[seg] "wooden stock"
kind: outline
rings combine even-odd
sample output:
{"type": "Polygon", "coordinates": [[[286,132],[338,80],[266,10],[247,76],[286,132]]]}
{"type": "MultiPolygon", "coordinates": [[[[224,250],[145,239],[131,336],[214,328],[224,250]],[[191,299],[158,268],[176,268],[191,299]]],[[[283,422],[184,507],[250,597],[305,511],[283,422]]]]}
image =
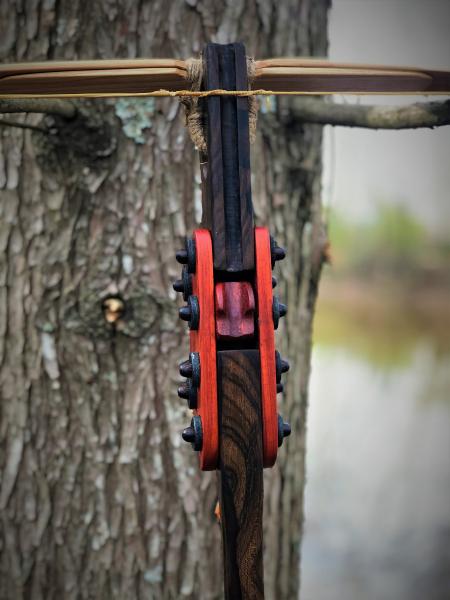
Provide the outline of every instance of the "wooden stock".
{"type": "MultiPolygon", "coordinates": [[[[251,195],[248,102],[247,98],[211,96],[205,100],[208,123],[208,174],[204,207],[204,218],[211,230],[213,245],[215,269],[232,273],[254,269],[254,261],[253,207],[251,195]]],[[[206,46],[204,54],[205,64],[205,89],[247,89],[247,69],[244,45],[240,44],[219,45],[211,43],[206,46]]]]}
{"type": "Polygon", "coordinates": [[[262,517],[263,509],[263,472],[262,423],[260,395],[260,365],[259,352],[255,350],[232,350],[217,352],[220,437],[220,503],[223,540],[225,599],[230,600],[260,600],[264,599],[262,517]]]}

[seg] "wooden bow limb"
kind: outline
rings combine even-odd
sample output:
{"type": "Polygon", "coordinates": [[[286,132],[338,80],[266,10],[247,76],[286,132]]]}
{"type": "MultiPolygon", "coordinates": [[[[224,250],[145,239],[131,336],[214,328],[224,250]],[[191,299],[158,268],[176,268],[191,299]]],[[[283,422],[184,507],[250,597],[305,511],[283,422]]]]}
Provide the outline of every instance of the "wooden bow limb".
{"type": "Polygon", "coordinates": [[[299,80],[306,76],[311,78],[310,83],[312,87],[323,87],[323,92],[334,93],[407,93],[409,86],[411,92],[417,93],[424,92],[426,87],[426,93],[450,93],[450,71],[445,70],[400,66],[372,65],[329,61],[323,59],[307,58],[274,58],[260,61],[256,61],[256,80],[263,81],[265,86],[272,82],[272,86],[276,89],[283,84],[285,90],[293,89],[298,91],[306,89],[299,80]],[[337,91],[341,88],[342,92],[337,91]]]}
{"type": "MultiPolygon", "coordinates": [[[[190,96],[190,90],[186,89],[187,61],[167,59],[136,59],[132,60],[84,61],[5,64],[0,67],[0,98],[49,97],[104,97],[149,95],[170,96],[174,91],[190,96]]],[[[273,59],[255,62],[255,77],[251,86],[253,94],[332,94],[336,93],[361,94],[450,94],[450,72],[444,70],[347,64],[330,62],[323,60],[291,58],[287,59],[273,59]]],[[[238,94],[247,94],[248,90],[238,90],[238,94]]]]}

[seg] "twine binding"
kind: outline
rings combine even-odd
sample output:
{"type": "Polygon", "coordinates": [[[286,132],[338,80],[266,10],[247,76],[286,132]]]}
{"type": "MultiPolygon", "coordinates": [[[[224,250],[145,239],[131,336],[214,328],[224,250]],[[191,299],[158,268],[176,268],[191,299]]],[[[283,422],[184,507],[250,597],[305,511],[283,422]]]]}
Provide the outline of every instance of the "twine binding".
{"type": "MultiPolygon", "coordinates": [[[[190,91],[192,95],[182,95],[178,93],[181,102],[185,108],[186,124],[192,141],[199,151],[205,154],[207,153],[207,144],[205,134],[204,117],[202,111],[199,106],[199,99],[213,95],[248,96],[249,124],[249,131],[250,143],[254,143],[256,136],[256,131],[258,104],[255,92],[249,89],[247,93],[240,91],[226,93],[226,90],[219,90],[201,91],[203,75],[203,60],[192,58],[186,61],[187,72],[186,79],[190,84],[190,91]]],[[[248,82],[250,86],[255,77],[256,71],[255,62],[253,58],[247,56],[247,66],[248,82]]]]}

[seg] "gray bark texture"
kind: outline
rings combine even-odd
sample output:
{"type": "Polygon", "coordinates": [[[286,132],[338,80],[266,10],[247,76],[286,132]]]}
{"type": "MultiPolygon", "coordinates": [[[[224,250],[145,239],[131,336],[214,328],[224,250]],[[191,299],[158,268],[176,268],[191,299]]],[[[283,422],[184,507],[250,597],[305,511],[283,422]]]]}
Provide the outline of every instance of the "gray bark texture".
{"type": "MultiPolygon", "coordinates": [[[[223,597],[220,531],[215,521],[216,481],[214,474],[199,472],[196,457],[178,433],[191,420],[184,402],[177,398],[178,362],[188,354],[187,328],[177,320],[177,300],[170,286],[180,270],[173,255],[200,220],[200,184],[198,158],[186,132],[179,102],[171,99],[78,100],[75,119],[36,114],[14,115],[14,120],[39,129],[0,126],[0,471],[0,598],[9,600],[98,599],[213,599],[223,597]],[[106,318],[101,303],[110,296],[123,298],[125,311],[116,318],[106,318]]],[[[293,100],[279,99],[260,114],[258,138],[252,149],[253,190],[257,222],[269,225],[278,242],[288,248],[288,257],[278,268],[279,290],[290,311],[277,332],[278,347],[292,363],[280,409],[294,432],[282,448],[276,467],[266,473],[265,520],[265,575],[267,599],[291,599],[297,597],[304,483],[305,429],[312,318],[325,240],[320,220],[321,126],[286,123],[293,100]]],[[[243,41],[252,56],[326,55],[328,0],[154,0],[150,2],[61,0],[34,1],[2,0],[0,7],[0,57],[2,61],[198,56],[205,42],[243,41]]]]}
{"type": "Polygon", "coordinates": [[[6,99],[0,99],[0,113],[19,113],[23,112],[28,113],[41,113],[57,115],[70,119],[76,116],[76,108],[74,103],[70,100],[48,99],[16,99],[12,100],[6,99]]]}
{"type": "Polygon", "coordinates": [[[296,99],[295,106],[292,112],[294,118],[303,122],[327,125],[377,129],[390,129],[394,130],[424,128],[431,128],[450,125],[450,101],[418,103],[402,106],[352,105],[335,103],[320,98],[305,97],[296,99]]]}

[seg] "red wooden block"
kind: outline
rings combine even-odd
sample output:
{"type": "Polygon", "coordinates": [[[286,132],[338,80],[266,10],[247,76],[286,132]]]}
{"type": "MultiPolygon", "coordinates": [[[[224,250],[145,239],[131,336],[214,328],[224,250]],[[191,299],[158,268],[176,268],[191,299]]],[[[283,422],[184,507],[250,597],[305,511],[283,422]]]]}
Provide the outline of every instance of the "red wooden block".
{"type": "Polygon", "coordinates": [[[227,340],[250,337],[254,335],[255,327],[254,319],[255,317],[255,298],[250,282],[226,282],[216,284],[215,289],[216,333],[218,339],[227,340]]]}
{"type": "Polygon", "coordinates": [[[200,314],[198,330],[190,329],[190,351],[200,353],[200,368],[201,376],[198,394],[198,405],[195,413],[201,416],[203,435],[203,447],[199,454],[200,469],[205,470],[213,470],[218,467],[219,435],[217,393],[216,350],[214,306],[214,284],[213,261],[211,233],[207,230],[194,230],[194,236],[196,247],[196,270],[192,278],[193,294],[198,297],[200,314]]]}
{"type": "Polygon", "coordinates": [[[272,289],[272,275],[270,241],[268,228],[258,227],[255,230],[256,274],[256,288],[258,312],[259,341],[261,372],[262,412],[263,420],[263,441],[264,467],[271,467],[275,463],[278,449],[278,422],[276,392],[276,373],[274,327],[272,311],[273,294],[272,289]]]}

